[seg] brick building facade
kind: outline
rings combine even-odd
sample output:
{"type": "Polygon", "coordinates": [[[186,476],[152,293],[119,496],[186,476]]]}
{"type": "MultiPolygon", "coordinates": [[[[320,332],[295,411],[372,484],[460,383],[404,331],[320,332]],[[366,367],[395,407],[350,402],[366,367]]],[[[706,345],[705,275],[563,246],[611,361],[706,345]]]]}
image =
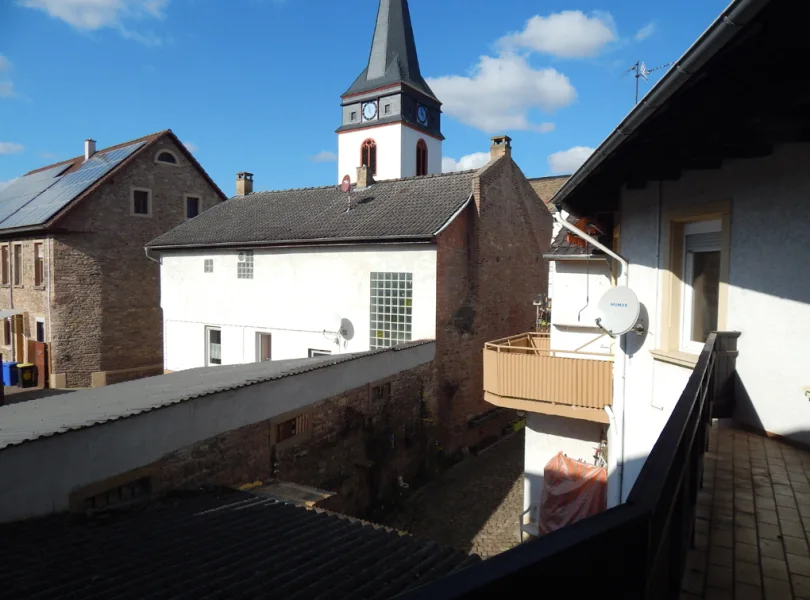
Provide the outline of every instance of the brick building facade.
{"type": "MultiPolygon", "coordinates": [[[[40,374],[40,380],[58,388],[102,385],[162,372],[162,321],[159,299],[159,266],[144,254],[144,243],[226,198],[171,130],[163,132],[95,152],[89,145],[86,155],[31,172],[0,194],[0,209],[28,200],[19,211],[4,210],[0,224],[0,261],[3,275],[0,290],[0,310],[5,317],[1,351],[5,360],[32,361],[27,340],[38,340],[49,344],[48,374],[40,374]],[[53,214],[39,208],[38,219],[30,219],[21,227],[18,215],[27,209],[32,213],[39,199],[71,181],[75,190],[78,177],[92,178],[102,161],[112,162],[130,152],[113,167],[93,180],[87,188],[61,204],[53,214]],[[23,192],[41,191],[31,199],[23,192]],[[47,180],[48,171],[56,175],[47,180]]],[[[61,192],[60,201],[68,197],[67,191],[61,192]]]]}

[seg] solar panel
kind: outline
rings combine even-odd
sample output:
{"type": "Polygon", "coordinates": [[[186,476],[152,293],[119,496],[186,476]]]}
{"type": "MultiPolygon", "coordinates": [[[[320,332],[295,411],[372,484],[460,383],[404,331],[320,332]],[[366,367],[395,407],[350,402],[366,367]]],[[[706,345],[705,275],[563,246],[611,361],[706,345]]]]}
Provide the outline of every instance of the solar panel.
{"type": "Polygon", "coordinates": [[[69,163],[22,177],[0,191],[0,223],[58,181],[58,176],[72,165],[69,163]]]}
{"type": "Polygon", "coordinates": [[[61,209],[105,175],[142,146],[146,142],[140,142],[111,151],[98,153],[84,163],[78,170],[61,177],[53,184],[31,199],[24,205],[0,222],[0,228],[8,228],[35,225],[44,223],[61,209]]]}

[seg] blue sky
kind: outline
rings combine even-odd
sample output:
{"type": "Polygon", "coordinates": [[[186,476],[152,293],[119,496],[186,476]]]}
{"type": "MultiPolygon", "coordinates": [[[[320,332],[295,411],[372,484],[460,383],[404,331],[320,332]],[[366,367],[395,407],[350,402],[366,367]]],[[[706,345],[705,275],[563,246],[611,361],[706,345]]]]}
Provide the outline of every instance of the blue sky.
{"type": "MultiPolygon", "coordinates": [[[[86,137],[94,137],[102,148],[169,127],[183,140],[226,194],[233,194],[236,171],[253,171],[257,190],[334,184],[338,178],[334,158],[340,115],[339,98],[366,65],[378,0],[11,0],[0,3],[0,183],[32,169],[80,154],[86,137]]],[[[446,169],[479,166],[493,134],[505,132],[513,137],[513,156],[527,176],[541,176],[575,169],[633,106],[633,79],[621,75],[639,58],[651,68],[677,59],[724,8],[728,0],[682,0],[660,4],[638,0],[539,2],[535,0],[410,0],[410,6],[422,71],[443,103],[446,169]]]]}

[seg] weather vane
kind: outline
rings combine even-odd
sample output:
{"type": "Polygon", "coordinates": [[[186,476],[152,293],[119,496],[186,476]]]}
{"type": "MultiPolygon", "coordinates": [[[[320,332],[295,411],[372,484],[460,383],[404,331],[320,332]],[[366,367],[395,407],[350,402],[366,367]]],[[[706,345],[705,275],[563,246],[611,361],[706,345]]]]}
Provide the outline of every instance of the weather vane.
{"type": "Polygon", "coordinates": [[[650,69],[647,68],[645,62],[641,61],[637,61],[634,65],[629,68],[625,75],[630,72],[634,72],[635,82],[635,104],[637,104],[639,99],[639,80],[643,79],[648,82],[648,76],[655,71],[665,68],[673,64],[674,63],[669,63],[650,69]]]}

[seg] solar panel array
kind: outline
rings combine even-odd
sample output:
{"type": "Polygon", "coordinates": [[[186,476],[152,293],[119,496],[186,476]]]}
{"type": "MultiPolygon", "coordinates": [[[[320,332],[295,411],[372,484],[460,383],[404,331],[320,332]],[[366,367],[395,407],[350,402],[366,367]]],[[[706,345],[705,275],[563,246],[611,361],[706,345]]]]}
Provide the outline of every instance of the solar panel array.
{"type": "Polygon", "coordinates": [[[99,152],[81,165],[79,169],[66,175],[61,175],[71,164],[63,165],[23,177],[0,192],[0,229],[38,225],[46,222],[61,209],[91,186],[146,143],[139,142],[108,152],[99,152]]]}

